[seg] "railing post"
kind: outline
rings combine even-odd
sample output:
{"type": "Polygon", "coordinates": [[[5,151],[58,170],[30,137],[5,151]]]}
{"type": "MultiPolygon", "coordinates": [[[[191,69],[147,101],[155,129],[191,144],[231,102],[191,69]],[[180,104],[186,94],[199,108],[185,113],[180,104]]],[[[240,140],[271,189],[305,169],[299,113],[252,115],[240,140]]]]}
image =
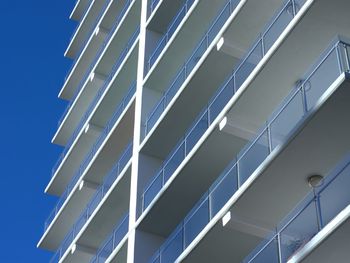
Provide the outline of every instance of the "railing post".
{"type": "Polygon", "coordinates": [[[350,62],[349,53],[347,47],[347,45],[345,44],[343,44],[345,55],[346,67],[346,71],[349,71],[350,69],[350,62]]]}
{"type": "Polygon", "coordinates": [[[302,97],[302,101],[303,105],[304,114],[306,114],[308,110],[307,109],[308,105],[307,104],[307,100],[306,95],[305,84],[308,82],[303,82],[305,83],[301,84],[300,90],[301,90],[302,97]]]}
{"type": "Polygon", "coordinates": [[[267,134],[267,138],[268,148],[269,154],[271,153],[273,149],[272,142],[271,126],[270,125],[267,120],[266,124],[267,134]]]}
{"type": "Polygon", "coordinates": [[[241,186],[240,174],[239,169],[239,164],[240,166],[238,158],[236,163],[237,175],[237,188],[239,189],[241,186]]]}
{"type": "Polygon", "coordinates": [[[182,225],[182,231],[181,229],[182,233],[182,244],[183,252],[186,248],[185,237],[185,220],[183,220],[182,225]]]}
{"type": "Polygon", "coordinates": [[[165,169],[164,165],[162,169],[162,175],[161,173],[162,179],[162,187],[163,187],[165,183],[165,181],[164,170],[165,172],[164,167],[165,169]]]}
{"type": "Polygon", "coordinates": [[[336,52],[337,60],[339,69],[339,73],[342,73],[343,71],[341,56],[339,50],[340,45],[338,43],[335,48],[336,52]]]}
{"type": "Polygon", "coordinates": [[[279,232],[277,234],[277,246],[278,244],[277,248],[278,252],[277,250],[278,255],[278,259],[279,263],[282,263],[282,256],[281,241],[281,236],[279,232]]]}
{"type": "Polygon", "coordinates": [[[261,49],[262,53],[262,57],[266,56],[265,55],[265,51],[264,40],[264,34],[261,34],[261,47],[262,45],[261,49]]]}
{"type": "Polygon", "coordinates": [[[212,211],[212,203],[211,199],[210,190],[208,190],[208,208],[209,212],[208,210],[209,214],[208,212],[209,216],[209,221],[207,222],[210,222],[213,216],[212,211]]]}
{"type": "Polygon", "coordinates": [[[323,227],[323,223],[321,210],[320,197],[314,190],[314,192],[315,204],[317,221],[318,227],[318,231],[320,231],[323,227]]]}
{"type": "Polygon", "coordinates": [[[291,0],[292,4],[293,12],[293,17],[297,16],[296,15],[296,7],[295,0],[291,0]]]}

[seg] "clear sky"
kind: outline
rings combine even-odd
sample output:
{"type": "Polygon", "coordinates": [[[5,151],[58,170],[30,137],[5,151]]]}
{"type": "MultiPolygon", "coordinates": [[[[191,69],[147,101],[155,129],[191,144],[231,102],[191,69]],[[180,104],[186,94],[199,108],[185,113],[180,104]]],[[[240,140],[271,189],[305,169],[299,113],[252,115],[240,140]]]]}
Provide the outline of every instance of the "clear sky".
{"type": "Polygon", "coordinates": [[[17,1],[1,1],[0,13],[1,31],[0,43],[1,51],[1,101],[0,105],[1,113],[1,188],[0,192],[1,202],[0,222],[1,230],[0,239],[1,263],[48,262],[52,254],[35,248],[43,232],[43,223],[55,204],[56,198],[44,194],[44,189],[49,181],[51,168],[62,150],[59,146],[51,145],[50,141],[55,131],[58,119],[65,108],[66,102],[57,99],[57,95],[62,85],[66,73],[71,63],[69,59],[64,58],[63,53],[77,23],[68,19],[70,12],[75,4],[74,0],[21,0],[17,1]]]}

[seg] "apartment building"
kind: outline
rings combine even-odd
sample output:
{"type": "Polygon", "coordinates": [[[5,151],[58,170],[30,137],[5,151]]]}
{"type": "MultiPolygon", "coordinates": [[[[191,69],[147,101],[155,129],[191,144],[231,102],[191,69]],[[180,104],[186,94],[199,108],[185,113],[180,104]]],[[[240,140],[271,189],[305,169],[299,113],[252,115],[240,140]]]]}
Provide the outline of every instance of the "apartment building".
{"type": "Polygon", "coordinates": [[[275,263],[310,262],[349,262],[350,254],[350,95],[350,1],[344,0],[78,0],[70,16],[78,24],[64,55],[74,60],[58,96],[69,102],[51,142],[64,147],[44,192],[57,196],[58,200],[47,220],[38,247],[54,252],[51,262],[124,262],[128,263],[215,262],[275,263]]]}

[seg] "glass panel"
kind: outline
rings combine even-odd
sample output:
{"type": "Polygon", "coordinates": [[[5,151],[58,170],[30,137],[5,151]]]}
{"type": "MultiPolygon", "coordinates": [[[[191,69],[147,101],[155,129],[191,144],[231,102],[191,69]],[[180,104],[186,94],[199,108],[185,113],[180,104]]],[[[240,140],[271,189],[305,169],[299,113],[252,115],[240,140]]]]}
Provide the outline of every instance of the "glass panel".
{"type": "Polygon", "coordinates": [[[183,234],[182,227],[166,246],[163,250],[161,256],[161,261],[162,263],[171,262],[175,262],[175,261],[182,252],[183,250],[183,234]]]}
{"type": "Polygon", "coordinates": [[[231,13],[230,8],[231,1],[229,1],[216,19],[213,24],[209,30],[208,35],[208,42],[211,43],[217,35],[218,33],[222,28],[226,21],[229,17],[231,13]]]}
{"type": "Polygon", "coordinates": [[[291,131],[291,130],[295,128],[297,123],[301,120],[304,114],[304,109],[302,97],[303,97],[302,92],[299,90],[292,98],[273,121],[270,126],[271,130],[271,135],[272,147],[273,149],[278,145],[284,142],[287,136],[291,131]]]}
{"type": "Polygon", "coordinates": [[[235,93],[234,88],[234,82],[233,78],[230,78],[228,82],[227,81],[223,89],[220,89],[220,91],[212,102],[209,107],[210,117],[210,122],[213,122],[214,120],[220,113],[224,107],[232,97],[235,93]]]}
{"type": "Polygon", "coordinates": [[[336,52],[337,51],[333,50],[326,59],[308,80],[304,85],[306,93],[307,105],[309,110],[315,105],[318,100],[330,86],[340,74],[338,61],[336,52]]]}
{"type": "Polygon", "coordinates": [[[339,174],[334,181],[331,182],[324,190],[320,192],[320,203],[322,220],[323,226],[327,224],[340,212],[348,205],[350,204],[350,193],[349,189],[350,183],[350,166],[349,166],[339,174]]]}
{"type": "Polygon", "coordinates": [[[209,125],[208,122],[208,115],[206,111],[203,116],[201,118],[193,128],[187,136],[186,141],[186,155],[189,153],[199,140],[205,132],[207,129],[209,125]]]}
{"type": "Polygon", "coordinates": [[[281,246],[282,262],[286,262],[310,240],[318,231],[318,225],[316,209],[315,202],[313,201],[298,215],[294,219],[281,233],[281,246]]]}
{"type": "Polygon", "coordinates": [[[179,166],[183,160],[185,156],[185,144],[183,141],[169,160],[165,165],[164,170],[164,183],[167,182],[167,181],[179,166]]]}
{"type": "Polygon", "coordinates": [[[261,134],[259,139],[244,153],[239,161],[239,175],[240,185],[242,185],[251,175],[256,169],[265,159],[268,156],[269,152],[268,146],[267,131],[265,131],[265,132],[261,134]]]}
{"type": "Polygon", "coordinates": [[[239,89],[244,82],[248,77],[260,61],[263,55],[262,54],[262,44],[261,39],[256,45],[255,47],[241,65],[239,69],[236,71],[235,78],[235,85],[236,89],[239,89]]]}
{"type": "Polygon", "coordinates": [[[289,2],[285,7],[278,15],[275,20],[271,25],[266,32],[264,36],[264,45],[265,53],[268,51],[290,22],[293,19],[294,15],[293,6],[292,1],[289,1],[289,2]]]}
{"type": "Polygon", "coordinates": [[[211,215],[214,216],[226,203],[233,195],[233,194],[237,191],[238,187],[237,168],[235,164],[234,168],[233,166],[218,183],[215,187],[212,188],[210,196],[211,206],[211,215]]]}
{"type": "Polygon", "coordinates": [[[279,263],[278,244],[277,238],[274,238],[271,240],[266,244],[266,240],[261,244],[264,244],[262,249],[260,245],[248,258],[243,261],[245,263],[279,263]]]}
{"type": "Polygon", "coordinates": [[[149,132],[158,120],[159,118],[163,112],[165,106],[164,103],[164,98],[162,98],[162,99],[157,105],[154,109],[149,116],[147,120],[147,133],[149,132]]]}
{"type": "Polygon", "coordinates": [[[296,13],[298,13],[303,5],[304,5],[307,0],[294,0],[296,13]]]}
{"type": "Polygon", "coordinates": [[[184,232],[185,238],[184,237],[185,242],[185,246],[186,248],[203,229],[206,226],[210,219],[209,216],[209,200],[207,197],[194,212],[187,218],[185,220],[184,232]]]}
{"type": "Polygon", "coordinates": [[[159,254],[158,254],[150,260],[150,263],[161,263],[159,254]]]}
{"type": "Polygon", "coordinates": [[[346,49],[346,57],[345,61],[346,59],[346,65],[347,63],[346,68],[348,72],[350,68],[349,62],[350,64],[350,48],[347,44],[346,49]]]}
{"type": "Polygon", "coordinates": [[[155,62],[159,56],[166,45],[167,41],[166,37],[163,37],[161,41],[159,43],[152,55],[150,56],[149,63],[149,70],[151,67],[155,62]]]}
{"type": "Polygon", "coordinates": [[[167,34],[167,39],[169,40],[181,22],[184,17],[185,17],[186,13],[186,6],[183,6],[181,10],[180,10],[178,14],[174,19],[170,26],[169,27],[167,34]]]}
{"type": "Polygon", "coordinates": [[[208,40],[206,36],[200,43],[198,47],[197,47],[195,51],[186,64],[186,70],[187,74],[185,75],[189,75],[189,74],[195,66],[205,52],[207,48],[208,42],[207,42],[208,40]]]}
{"type": "Polygon", "coordinates": [[[114,248],[113,247],[113,238],[110,238],[99,253],[98,257],[99,261],[100,262],[104,262],[109,256],[112,252],[114,248]]]}
{"type": "MultiPolygon", "coordinates": [[[[168,91],[167,91],[165,99],[165,105],[168,105],[169,103],[173,98],[182,85],[186,78],[185,69],[184,67],[178,74],[175,80],[172,84],[168,91]]],[[[164,107],[165,109],[165,106],[164,107]]]]}
{"type": "Polygon", "coordinates": [[[144,205],[144,209],[148,207],[148,206],[159,192],[161,189],[163,185],[162,182],[163,181],[162,174],[163,170],[161,170],[157,175],[157,176],[150,186],[147,189],[144,193],[144,201],[143,199],[144,205]]]}

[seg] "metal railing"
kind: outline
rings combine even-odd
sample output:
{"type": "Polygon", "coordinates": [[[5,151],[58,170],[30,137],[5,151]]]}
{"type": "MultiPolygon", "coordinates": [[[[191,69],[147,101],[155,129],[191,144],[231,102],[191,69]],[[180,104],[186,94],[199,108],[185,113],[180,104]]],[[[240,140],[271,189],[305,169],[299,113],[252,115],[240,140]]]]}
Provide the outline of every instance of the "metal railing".
{"type": "Polygon", "coordinates": [[[104,82],[103,86],[99,90],[96,95],[94,99],[80,121],[78,125],[75,129],[72,135],[68,141],[63,151],[60,155],[58,159],[53,167],[51,173],[52,178],[60,166],[62,162],[81,130],[85,125],[87,120],[96,106],[102,96],[108,87],[119,68],[132,47],[137,38],[139,34],[139,27],[134,33],[129,40],[127,44],[114,65],[110,73],[104,82]]]}
{"type": "Polygon", "coordinates": [[[106,240],[97,252],[95,256],[90,262],[93,263],[100,263],[105,262],[117,247],[127,234],[129,229],[129,213],[127,213],[120,222],[115,229],[111,234],[106,240]]]}
{"type": "Polygon", "coordinates": [[[169,155],[158,172],[145,190],[142,196],[142,210],[148,207],[150,203],[159,192],[173,173],[182,162],[219,114],[237,91],[255,68],[271,47],[274,42],[288,25],[287,21],[291,21],[297,13],[297,8],[293,8],[291,14],[289,11],[291,6],[295,6],[295,0],[291,0],[284,4],[282,9],[277,14],[269,25],[264,33],[262,34],[243,60],[217,93],[210,101],[209,105],[201,112],[191,127],[185,134],[184,139],[181,140],[169,155]],[[283,26],[277,22],[278,21],[283,21],[283,26]]]}
{"type": "Polygon", "coordinates": [[[257,248],[243,260],[244,263],[265,262],[269,262],[282,263],[287,262],[296,254],[316,235],[345,208],[350,204],[350,194],[347,187],[350,183],[350,159],[348,155],[339,168],[338,167],[325,179],[328,182],[322,186],[317,188],[306,197],[282,222],[272,234],[263,240],[257,248]]]}
{"type": "Polygon", "coordinates": [[[158,5],[160,2],[160,0],[151,0],[149,6],[149,10],[148,17],[150,17],[155,9],[158,5]]]}
{"type": "Polygon", "coordinates": [[[126,95],[116,109],[112,117],[107,124],[104,130],[103,130],[90,151],[86,156],[84,160],[77,171],[76,171],[75,175],[58,201],[58,202],[48,218],[45,222],[45,226],[44,231],[46,231],[60,210],[65,201],[73,190],[85,171],[87,167],[93,158],[111,130],[120,118],[125,109],[130,102],[136,91],[136,82],[134,82],[129,89],[126,95]]]}
{"type": "Polygon", "coordinates": [[[319,99],[337,78],[344,72],[349,72],[349,56],[350,46],[342,41],[339,41],[322,56],[320,61],[307,76],[303,82],[293,90],[278,109],[272,116],[260,133],[240,151],[236,158],[232,161],[206,193],[184,219],[158,251],[152,258],[150,262],[165,262],[174,261],[191,243],[205,227],[253,173],[266,159],[277,146],[284,144],[296,128],[302,124],[313,109],[319,99]],[[323,74],[327,69],[327,75],[323,74]]]}
{"type": "Polygon", "coordinates": [[[165,34],[161,38],[158,42],[157,46],[153,52],[150,56],[147,62],[147,71],[146,73],[150,70],[154,63],[156,61],[168,42],[186,15],[188,11],[191,7],[195,0],[186,0],[186,1],[182,7],[177,13],[173,19],[170,23],[165,34]]]}
{"type": "Polygon", "coordinates": [[[185,63],[180,69],[171,84],[162,97],[147,117],[145,127],[145,136],[151,130],[169,104],[177,93],[180,88],[204,54],[223,26],[235,9],[240,1],[238,0],[229,0],[224,6],[217,16],[213,21],[204,36],[201,40],[185,63]]]}
{"type": "Polygon", "coordinates": [[[132,156],[132,143],[130,143],[126,148],[116,164],[105,178],[103,182],[99,188],[91,199],[89,203],[81,214],[79,218],[73,226],[70,232],[66,236],[63,241],[61,245],[53,257],[50,262],[59,262],[59,261],[65,253],[75,238],[80,232],[103,199],[110,189],[113,184],[117,180],[128,163],[132,156]]]}

